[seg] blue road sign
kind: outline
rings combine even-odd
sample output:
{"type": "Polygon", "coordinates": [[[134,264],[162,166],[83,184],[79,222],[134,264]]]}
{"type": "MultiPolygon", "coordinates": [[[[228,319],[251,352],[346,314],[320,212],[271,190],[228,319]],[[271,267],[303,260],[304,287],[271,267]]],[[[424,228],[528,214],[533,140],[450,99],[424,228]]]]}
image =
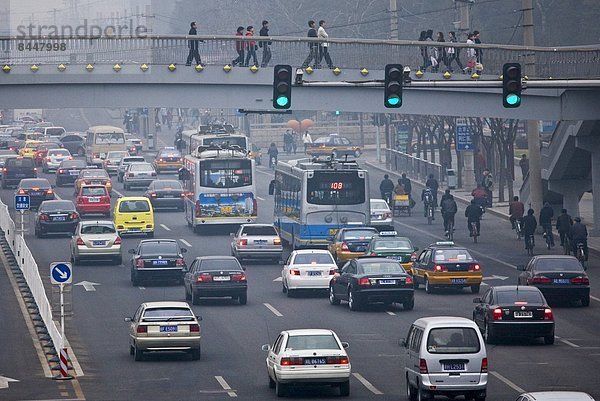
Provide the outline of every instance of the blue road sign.
{"type": "Polygon", "coordinates": [[[29,210],[30,208],[30,195],[15,195],[15,206],[16,210],[29,210]]]}
{"type": "Polygon", "coordinates": [[[469,126],[465,124],[457,124],[456,129],[456,151],[467,151],[474,150],[472,139],[472,134],[469,126]]]}
{"type": "Polygon", "coordinates": [[[65,262],[54,262],[50,264],[50,268],[51,284],[68,284],[72,282],[72,268],[71,263],[65,262]]]}

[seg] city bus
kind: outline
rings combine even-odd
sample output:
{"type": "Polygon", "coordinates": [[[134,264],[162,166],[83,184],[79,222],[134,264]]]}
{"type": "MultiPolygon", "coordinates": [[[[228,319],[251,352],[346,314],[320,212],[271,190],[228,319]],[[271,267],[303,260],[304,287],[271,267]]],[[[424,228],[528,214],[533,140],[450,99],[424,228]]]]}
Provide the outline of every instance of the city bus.
{"type": "Polygon", "coordinates": [[[339,228],[350,226],[365,226],[370,224],[370,206],[368,192],[369,187],[368,172],[360,168],[355,161],[347,162],[332,160],[307,160],[279,161],[276,166],[275,177],[269,187],[269,193],[274,196],[274,223],[279,229],[281,237],[295,249],[314,246],[326,246],[339,228]]]}
{"type": "Polygon", "coordinates": [[[185,213],[187,224],[196,232],[201,232],[203,227],[210,227],[216,225],[226,225],[237,226],[244,223],[252,223],[256,221],[257,211],[256,173],[254,160],[248,158],[244,150],[235,146],[224,148],[216,146],[199,146],[195,151],[184,157],[184,166],[180,174],[187,194],[185,200],[185,213]]]}
{"type": "Polygon", "coordinates": [[[231,146],[237,146],[248,152],[249,157],[256,160],[257,165],[261,165],[261,156],[259,150],[252,147],[247,136],[240,133],[235,133],[233,126],[229,124],[221,125],[201,125],[198,130],[187,130],[182,132],[182,138],[185,144],[186,153],[191,153],[196,150],[199,146],[219,146],[223,148],[231,146]]]}
{"type": "Polygon", "coordinates": [[[103,162],[108,152],[115,151],[127,151],[127,147],[124,130],[120,128],[111,126],[94,126],[89,128],[86,132],[85,152],[87,164],[99,166],[98,167],[103,169],[103,162]]]}

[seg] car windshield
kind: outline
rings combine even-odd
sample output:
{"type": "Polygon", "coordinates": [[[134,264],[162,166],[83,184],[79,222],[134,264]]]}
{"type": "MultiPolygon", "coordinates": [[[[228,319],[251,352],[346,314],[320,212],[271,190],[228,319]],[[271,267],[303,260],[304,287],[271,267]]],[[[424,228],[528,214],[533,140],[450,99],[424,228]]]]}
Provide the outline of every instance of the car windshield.
{"type": "Polygon", "coordinates": [[[125,213],[148,212],[150,211],[150,205],[148,201],[142,200],[125,200],[120,203],[119,208],[119,212],[125,213]]]}
{"type": "Polygon", "coordinates": [[[182,185],[179,181],[171,180],[156,180],[151,184],[152,188],[157,189],[169,189],[180,190],[182,189],[182,185]]]}
{"type": "Polygon", "coordinates": [[[130,171],[148,171],[153,170],[152,166],[150,164],[146,163],[135,163],[130,165],[130,171]]]}
{"type": "Polygon", "coordinates": [[[348,230],[350,231],[345,231],[343,234],[343,240],[369,240],[377,233],[376,231],[368,230],[348,230]]]}
{"type": "Polygon", "coordinates": [[[86,178],[108,178],[108,174],[105,170],[101,170],[99,169],[97,170],[87,170],[83,172],[83,177],[86,178]]]}
{"type": "Polygon", "coordinates": [[[519,291],[515,289],[514,291],[497,291],[497,299],[496,303],[504,305],[508,304],[512,304],[516,302],[525,302],[529,303],[540,304],[544,303],[543,297],[540,292],[536,291],[519,291]]]}
{"type": "Polygon", "coordinates": [[[452,262],[450,263],[459,262],[470,262],[474,261],[469,252],[465,249],[437,249],[435,251],[433,260],[436,262],[452,262]]]}
{"type": "Polygon", "coordinates": [[[38,210],[41,212],[46,212],[67,211],[74,211],[76,206],[70,201],[44,201],[38,210]]]}
{"type": "Polygon", "coordinates": [[[311,254],[298,254],[295,258],[293,263],[296,264],[334,264],[335,262],[330,254],[322,253],[313,253],[311,254]]]}
{"type": "Polygon", "coordinates": [[[96,133],[95,136],[95,143],[98,144],[124,144],[125,142],[124,135],[121,133],[96,133]]]}
{"type": "Polygon", "coordinates": [[[241,270],[240,266],[236,259],[208,259],[202,261],[199,268],[200,271],[225,270],[241,270]]]}
{"type": "Polygon", "coordinates": [[[373,250],[381,251],[390,250],[395,250],[412,251],[413,249],[412,245],[408,240],[396,239],[379,239],[374,241],[373,250]]]}
{"type": "Polygon", "coordinates": [[[145,242],[140,245],[139,251],[141,255],[179,255],[179,249],[176,242],[145,242]]]}
{"type": "Polygon", "coordinates": [[[83,187],[81,192],[82,196],[102,196],[106,195],[106,191],[105,187],[83,187]]]}
{"type": "Polygon", "coordinates": [[[297,335],[288,337],[287,343],[285,349],[290,351],[297,350],[323,350],[340,349],[340,347],[333,335],[297,335]]]}
{"type": "Polygon", "coordinates": [[[271,226],[244,226],[241,236],[276,236],[277,234],[276,229],[271,226]]]}
{"type": "Polygon", "coordinates": [[[319,144],[325,144],[329,143],[330,139],[330,137],[321,137],[314,140],[314,143],[319,144]]]}
{"type": "Polygon", "coordinates": [[[19,188],[29,189],[34,188],[50,188],[51,186],[49,182],[45,179],[26,179],[21,181],[19,185],[19,188]]]}
{"type": "Polygon", "coordinates": [[[434,328],[429,333],[427,341],[427,349],[430,354],[454,354],[477,353],[480,349],[479,339],[474,329],[469,327],[446,327],[444,328],[434,328]]]}
{"type": "Polygon", "coordinates": [[[534,268],[538,271],[575,272],[582,272],[583,268],[577,259],[573,258],[562,258],[558,259],[541,259],[536,262],[534,268]]]}
{"type": "Polygon", "coordinates": [[[170,308],[149,308],[144,311],[143,321],[157,321],[166,320],[170,321],[177,320],[193,320],[194,316],[190,309],[184,308],[168,307],[170,308]]]}
{"type": "Polygon", "coordinates": [[[81,229],[81,234],[115,234],[116,232],[114,225],[104,224],[96,224],[92,225],[83,225],[81,229]]]}
{"type": "Polygon", "coordinates": [[[393,262],[365,262],[361,263],[359,268],[363,274],[382,274],[401,273],[405,273],[405,271],[401,265],[397,262],[393,262]]]}

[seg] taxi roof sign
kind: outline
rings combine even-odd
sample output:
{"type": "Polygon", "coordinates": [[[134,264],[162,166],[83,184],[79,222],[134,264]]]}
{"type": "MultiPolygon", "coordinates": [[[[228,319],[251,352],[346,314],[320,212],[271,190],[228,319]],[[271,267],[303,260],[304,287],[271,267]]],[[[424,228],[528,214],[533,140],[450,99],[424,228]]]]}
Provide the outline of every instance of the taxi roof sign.
{"type": "Polygon", "coordinates": [[[439,242],[435,242],[434,245],[443,246],[453,246],[456,244],[452,241],[437,241],[439,242]]]}
{"type": "Polygon", "coordinates": [[[384,237],[393,236],[397,236],[397,232],[395,231],[380,231],[379,234],[379,236],[384,237]]]}

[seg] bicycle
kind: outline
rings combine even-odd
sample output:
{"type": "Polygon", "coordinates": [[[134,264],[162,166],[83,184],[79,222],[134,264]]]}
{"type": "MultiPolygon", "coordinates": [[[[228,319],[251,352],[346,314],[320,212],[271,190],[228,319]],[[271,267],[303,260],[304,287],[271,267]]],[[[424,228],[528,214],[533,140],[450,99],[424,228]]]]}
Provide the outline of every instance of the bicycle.
{"type": "Polygon", "coordinates": [[[571,253],[571,246],[569,238],[565,235],[563,243],[563,251],[564,255],[570,255],[571,253]]]}
{"type": "Polygon", "coordinates": [[[584,268],[585,270],[585,255],[584,244],[581,242],[577,242],[576,247],[576,255],[575,255],[578,260],[584,268]]]}
{"type": "Polygon", "coordinates": [[[546,232],[544,232],[543,236],[545,239],[546,245],[548,250],[550,250],[553,244],[553,234],[550,232],[549,234],[546,230],[546,232]]]}
{"type": "Polygon", "coordinates": [[[426,215],[428,222],[429,225],[431,225],[434,217],[433,216],[434,213],[433,206],[432,204],[428,204],[426,208],[426,215]]]}
{"type": "Polygon", "coordinates": [[[454,222],[450,220],[447,225],[446,237],[449,241],[453,241],[454,223],[454,222]]]}
{"type": "Polygon", "coordinates": [[[382,198],[388,205],[391,209],[393,209],[392,200],[392,193],[390,192],[384,192],[386,193],[382,193],[382,198]]]}
{"type": "Polygon", "coordinates": [[[533,234],[529,234],[525,239],[525,245],[527,252],[528,256],[533,256],[533,250],[535,243],[535,238],[533,234]]]}
{"type": "Polygon", "coordinates": [[[273,155],[270,159],[270,167],[272,170],[276,170],[275,169],[277,162],[277,158],[274,156],[273,155]]]}
{"type": "Polygon", "coordinates": [[[478,242],[477,238],[480,234],[480,233],[477,227],[477,222],[473,221],[470,223],[471,227],[471,232],[473,239],[474,243],[476,243],[478,242]]]}
{"type": "Polygon", "coordinates": [[[521,219],[516,219],[515,222],[515,229],[517,237],[517,240],[520,240],[523,234],[522,233],[521,219]]]}

